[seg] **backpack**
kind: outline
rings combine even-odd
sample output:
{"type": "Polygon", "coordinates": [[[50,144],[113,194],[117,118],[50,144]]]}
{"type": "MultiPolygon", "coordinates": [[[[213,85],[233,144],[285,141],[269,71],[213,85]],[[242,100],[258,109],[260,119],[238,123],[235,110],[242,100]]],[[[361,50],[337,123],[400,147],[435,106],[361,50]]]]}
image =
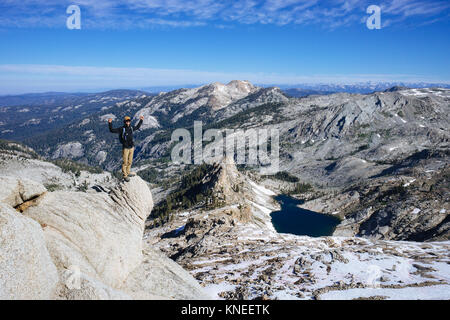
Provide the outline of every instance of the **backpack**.
{"type": "MultiPolygon", "coordinates": [[[[126,142],[126,136],[127,136],[126,132],[126,128],[124,126],[122,129],[122,132],[119,137],[120,142],[123,144],[126,142]]],[[[130,124],[131,134],[133,134],[133,128],[130,124]]]]}

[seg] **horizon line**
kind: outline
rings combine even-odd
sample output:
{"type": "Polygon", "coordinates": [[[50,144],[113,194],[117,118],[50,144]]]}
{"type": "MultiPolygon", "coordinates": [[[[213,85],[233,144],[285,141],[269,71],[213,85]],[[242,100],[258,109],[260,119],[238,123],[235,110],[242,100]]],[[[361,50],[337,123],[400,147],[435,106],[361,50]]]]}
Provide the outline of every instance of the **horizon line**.
{"type": "MultiPolygon", "coordinates": [[[[439,82],[417,81],[390,81],[363,81],[350,83],[336,83],[332,82],[287,84],[279,83],[251,83],[255,86],[265,88],[276,87],[281,90],[296,89],[324,91],[326,93],[327,89],[311,88],[306,87],[335,86],[346,87],[362,85],[370,85],[383,86],[387,89],[397,86],[404,86],[412,89],[419,88],[430,88],[442,86],[443,89],[450,89],[450,82],[439,82]],[[411,84],[411,88],[407,86],[411,84]]],[[[212,84],[213,83],[222,83],[218,81],[213,82],[203,83],[188,83],[180,85],[159,85],[139,87],[100,87],[89,89],[78,89],[59,91],[46,90],[40,91],[22,91],[11,93],[0,93],[0,97],[8,97],[38,94],[96,94],[122,90],[133,91],[141,91],[143,94],[148,93],[153,94],[161,92],[166,92],[164,89],[171,91],[181,89],[189,89],[196,88],[212,84]],[[147,91],[152,89],[162,89],[158,91],[147,91]]],[[[336,93],[347,92],[345,91],[336,91],[336,93]]],[[[239,81],[248,81],[246,80],[236,80],[239,81]]]]}
{"type": "Polygon", "coordinates": [[[216,82],[227,83],[235,79],[245,79],[251,83],[263,86],[275,85],[283,87],[305,85],[317,86],[322,85],[349,85],[387,83],[411,84],[424,83],[449,85],[450,81],[431,75],[405,74],[307,74],[239,71],[210,71],[186,69],[171,69],[140,67],[77,66],[63,65],[29,64],[0,64],[0,81],[1,95],[46,92],[90,92],[101,89],[128,88],[172,87],[193,86],[202,85],[216,82]]]}

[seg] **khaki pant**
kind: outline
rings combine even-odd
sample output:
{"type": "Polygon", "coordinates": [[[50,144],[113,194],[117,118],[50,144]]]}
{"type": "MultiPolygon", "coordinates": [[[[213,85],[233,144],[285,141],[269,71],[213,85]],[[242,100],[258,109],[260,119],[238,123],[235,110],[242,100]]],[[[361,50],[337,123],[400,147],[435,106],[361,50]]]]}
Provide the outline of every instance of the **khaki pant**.
{"type": "Polygon", "coordinates": [[[123,160],[122,169],[123,177],[127,177],[129,175],[133,159],[134,150],[134,146],[133,148],[123,148],[122,154],[123,156],[123,160]]]}

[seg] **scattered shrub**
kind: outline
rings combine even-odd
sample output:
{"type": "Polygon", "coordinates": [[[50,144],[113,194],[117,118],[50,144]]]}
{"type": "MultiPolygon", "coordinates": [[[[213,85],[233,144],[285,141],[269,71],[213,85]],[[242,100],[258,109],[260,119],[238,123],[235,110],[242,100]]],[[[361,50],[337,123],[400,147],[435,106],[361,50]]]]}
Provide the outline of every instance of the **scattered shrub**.
{"type": "Polygon", "coordinates": [[[62,190],[63,188],[63,186],[59,184],[55,183],[50,183],[48,184],[44,184],[45,188],[49,191],[51,192],[59,190],[62,190]]]}
{"type": "Polygon", "coordinates": [[[213,166],[205,163],[194,169],[189,173],[181,177],[180,186],[153,209],[150,218],[154,219],[154,226],[163,224],[171,219],[172,212],[182,209],[187,209],[199,204],[204,204],[210,208],[212,208],[220,206],[220,202],[213,196],[211,189],[205,188],[201,181],[209,171],[210,172],[213,166]]]}
{"type": "Polygon", "coordinates": [[[86,180],[84,181],[82,181],[84,182],[80,184],[76,187],[77,191],[84,192],[86,192],[87,191],[89,186],[86,180]]]}
{"type": "Polygon", "coordinates": [[[62,169],[62,171],[66,173],[71,172],[76,176],[79,177],[81,173],[81,171],[86,171],[90,173],[97,174],[101,173],[104,171],[99,167],[95,167],[68,159],[56,159],[58,160],[53,160],[52,163],[56,165],[62,169]]]}
{"type": "Polygon", "coordinates": [[[299,179],[295,176],[294,176],[289,173],[285,171],[280,171],[273,175],[267,175],[262,177],[267,178],[273,178],[284,181],[288,182],[292,182],[294,183],[299,181],[299,179]]]}
{"type": "Polygon", "coordinates": [[[313,186],[311,184],[307,183],[296,183],[293,189],[289,190],[288,194],[299,194],[308,192],[313,190],[313,186]]]}

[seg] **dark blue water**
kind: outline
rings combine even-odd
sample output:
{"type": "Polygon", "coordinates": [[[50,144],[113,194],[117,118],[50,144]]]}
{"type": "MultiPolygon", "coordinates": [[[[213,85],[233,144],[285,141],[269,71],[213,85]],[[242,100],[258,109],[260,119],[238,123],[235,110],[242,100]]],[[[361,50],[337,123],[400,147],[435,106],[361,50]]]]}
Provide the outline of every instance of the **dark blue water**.
{"type": "Polygon", "coordinates": [[[299,208],[297,205],[303,203],[303,200],[298,200],[287,195],[279,195],[274,198],[281,204],[281,210],[272,212],[271,215],[273,224],[278,233],[288,233],[298,235],[305,235],[314,237],[327,236],[331,235],[340,221],[338,218],[331,216],[322,214],[312,211],[299,208]]]}

